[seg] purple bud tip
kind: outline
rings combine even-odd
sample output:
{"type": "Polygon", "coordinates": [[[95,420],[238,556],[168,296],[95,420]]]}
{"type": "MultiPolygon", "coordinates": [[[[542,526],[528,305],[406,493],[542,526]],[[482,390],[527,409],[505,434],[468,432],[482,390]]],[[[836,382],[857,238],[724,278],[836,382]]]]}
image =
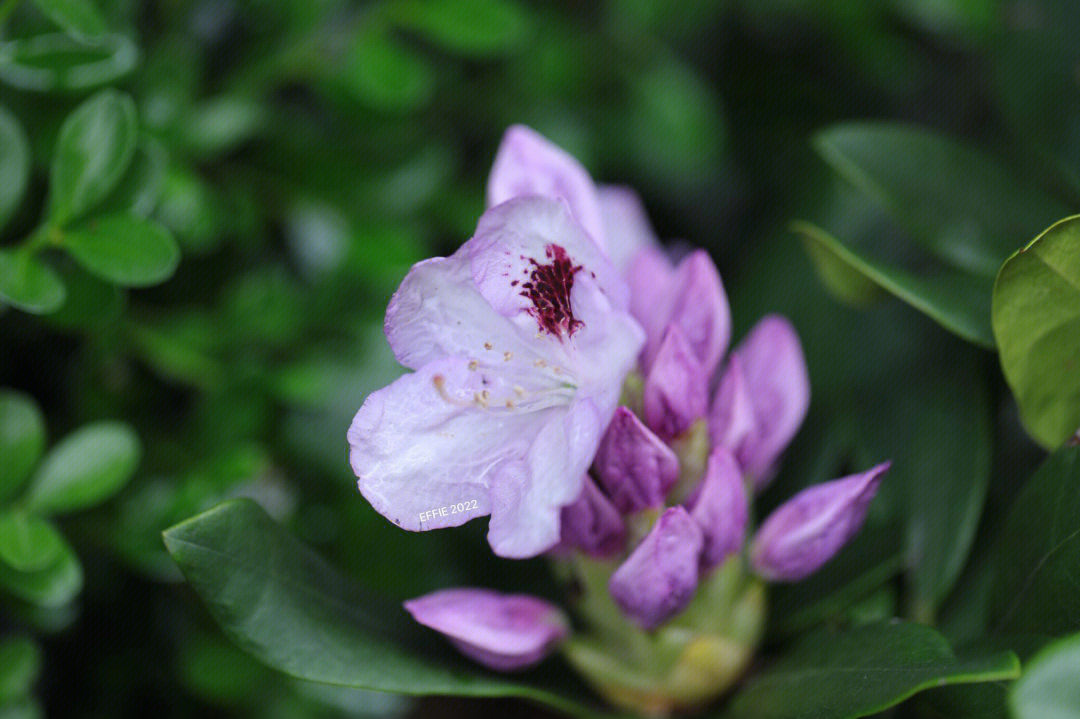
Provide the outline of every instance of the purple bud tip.
{"type": "Polygon", "coordinates": [[[618,511],[590,478],[586,475],[581,494],[575,502],[561,510],[561,541],[565,544],[577,547],[588,554],[598,557],[608,557],[623,550],[626,540],[625,524],[618,511]]]}
{"type": "Polygon", "coordinates": [[[891,462],[884,462],[865,472],[813,486],[800,492],[778,508],[765,520],[754,538],[750,553],[751,564],[757,574],[770,581],[785,582],[800,581],[817,570],[836,554],[860,529],[883,476],[891,466],[891,462]]]}
{"type": "Polygon", "coordinates": [[[618,407],[600,444],[594,465],[600,482],[611,497],[612,502],[619,511],[627,514],[662,506],[668,492],[678,478],[679,464],[674,451],[652,432],[627,407],[618,407]]]}
{"type": "Polygon", "coordinates": [[[679,326],[673,324],[668,326],[662,343],[645,381],[643,392],[643,400],[645,419],[648,426],[665,440],[670,440],[684,433],[695,420],[704,416],[707,409],[707,377],[700,362],[696,356],[679,326]]]}
{"type": "Polygon", "coordinates": [[[692,517],[702,529],[704,537],[704,549],[702,555],[702,569],[710,569],[719,565],[729,556],[738,552],[743,544],[749,514],[748,499],[741,471],[733,454],[724,447],[715,447],[710,455],[705,474],[700,483],[690,511],[692,517]]]}
{"type": "Polygon", "coordinates": [[[646,629],[653,630],[686,607],[693,597],[698,583],[699,562],[704,541],[702,531],[683,507],[671,507],[662,514],[642,542],[613,574],[609,582],[609,590],[614,600],[629,617],[646,629]]]}
{"type": "Polygon", "coordinates": [[[560,610],[546,601],[527,595],[510,595],[478,588],[455,588],[438,591],[404,602],[404,607],[416,621],[447,636],[462,653],[487,667],[500,671],[516,671],[538,663],[550,653],[556,645],[569,635],[569,622],[560,610]]]}

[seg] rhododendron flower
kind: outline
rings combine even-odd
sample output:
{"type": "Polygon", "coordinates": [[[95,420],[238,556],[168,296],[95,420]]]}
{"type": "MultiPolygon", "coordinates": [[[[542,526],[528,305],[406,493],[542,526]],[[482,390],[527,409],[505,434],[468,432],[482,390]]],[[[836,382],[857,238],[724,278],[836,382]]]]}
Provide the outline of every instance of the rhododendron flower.
{"type": "Polygon", "coordinates": [[[625,310],[627,289],[614,267],[559,199],[530,197],[512,199],[489,210],[481,217],[475,235],[452,256],[420,262],[409,273],[391,301],[385,319],[385,332],[398,361],[415,372],[368,396],[349,429],[350,458],[361,492],[379,512],[404,529],[417,531],[457,525],[490,513],[489,542],[496,553],[510,558],[541,554],[559,541],[560,509],[579,497],[583,478],[614,409],[623,383],[644,341],[641,329],[625,310]]]}

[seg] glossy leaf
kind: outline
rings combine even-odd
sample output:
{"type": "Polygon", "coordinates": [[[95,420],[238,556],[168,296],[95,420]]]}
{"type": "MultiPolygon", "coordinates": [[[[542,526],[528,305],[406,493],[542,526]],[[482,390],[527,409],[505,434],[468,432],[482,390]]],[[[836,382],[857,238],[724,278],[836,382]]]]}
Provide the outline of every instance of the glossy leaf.
{"type": "Polygon", "coordinates": [[[105,21],[95,4],[94,0],[33,0],[34,5],[51,20],[72,35],[83,38],[93,38],[101,35],[106,32],[107,28],[105,21]]]}
{"type": "Polygon", "coordinates": [[[16,117],[0,105],[0,177],[5,178],[0,185],[0,228],[1,230],[17,209],[23,197],[29,176],[30,164],[30,150],[25,132],[16,117]]]}
{"type": "Polygon", "coordinates": [[[36,314],[45,314],[55,311],[64,303],[66,294],[64,285],[54,271],[38,258],[25,251],[0,249],[0,300],[24,311],[36,314]]]}
{"type": "Polygon", "coordinates": [[[47,455],[27,490],[25,504],[32,511],[45,514],[59,514],[89,507],[100,503],[120,490],[132,476],[139,462],[141,451],[138,437],[128,425],[118,422],[100,422],[80,428],[60,441],[47,455]]]}
{"type": "Polygon", "coordinates": [[[37,644],[28,637],[15,636],[5,639],[0,645],[0,704],[5,704],[25,696],[30,692],[40,673],[41,667],[41,652],[37,644]]]}
{"type": "Polygon", "coordinates": [[[1013,504],[1008,519],[1000,537],[997,578],[992,596],[993,619],[998,629],[1003,632],[1053,635],[1080,630],[1080,594],[1076,589],[1076,570],[1080,563],[1080,462],[1080,446],[1055,451],[1031,478],[1013,504]]]}
{"type": "Polygon", "coordinates": [[[0,390],[0,456],[3,460],[0,464],[0,499],[8,497],[21,487],[40,458],[45,446],[45,426],[43,417],[35,402],[28,396],[21,393],[7,390],[0,390]]]}
{"type": "Polygon", "coordinates": [[[1023,675],[1012,687],[1009,694],[1009,703],[1014,719],[1080,719],[1080,634],[1074,634],[1045,648],[1026,665],[1023,675]]]}
{"type": "Polygon", "coordinates": [[[404,112],[419,109],[431,100],[435,87],[434,70],[424,56],[415,49],[399,41],[383,28],[376,26],[360,34],[345,57],[341,80],[346,90],[363,103],[376,109],[392,112],[404,112]]]}
{"type": "Polygon", "coordinates": [[[994,287],[993,308],[993,325],[1003,371],[1017,401],[1025,425],[1031,435],[1046,448],[1053,449],[1080,430],[1080,371],[1077,359],[1080,355],[1080,217],[1072,217],[1056,223],[1008,260],[1002,267],[994,287]]]}
{"type": "Polygon", "coordinates": [[[20,572],[35,572],[44,570],[56,563],[65,551],[65,541],[58,531],[49,521],[19,509],[13,509],[0,512],[0,559],[12,568],[20,572]]]}
{"type": "Polygon", "coordinates": [[[138,49],[129,37],[118,34],[110,34],[95,38],[92,44],[83,43],[62,32],[17,39],[0,44],[0,80],[18,89],[35,92],[83,92],[114,83],[134,71],[138,60],[138,49]]]}
{"type": "Polygon", "coordinates": [[[843,719],[867,716],[884,710],[925,689],[953,684],[984,682],[1015,678],[1019,673],[1019,660],[1010,652],[991,653],[962,660],[957,659],[943,637],[927,626],[895,621],[868,625],[839,632],[821,630],[806,636],[791,651],[750,681],[734,698],[724,717],[731,719],[746,717],[756,719],[843,719]]]}
{"type": "Polygon", "coordinates": [[[169,231],[154,221],[141,218],[131,213],[119,213],[88,219],[64,233],[63,246],[81,266],[93,274],[108,281],[127,286],[145,286],[160,283],[172,275],[180,260],[179,248],[169,231]]]}
{"type": "MultiPolygon", "coordinates": [[[[253,501],[230,501],[167,530],[164,536],[168,550],[225,631],[240,646],[270,666],[297,678],[351,687],[417,695],[514,696],[528,698],[572,711],[580,707],[575,699],[521,679],[495,675],[447,651],[439,638],[412,623],[398,602],[390,602],[358,587],[276,524],[253,501]]],[[[546,676],[542,670],[530,676],[546,676]]]]}
{"type": "Polygon", "coordinates": [[[988,154],[931,130],[892,122],[845,123],[827,129],[814,137],[814,149],[843,177],[887,208],[927,250],[952,267],[992,278],[1008,254],[1014,250],[1017,237],[1029,237],[1068,212],[1065,207],[1029,182],[1024,182],[988,154]]]}
{"type": "Polygon", "coordinates": [[[98,93],[80,105],[64,122],[61,128],[50,173],[49,217],[52,223],[61,226],[90,210],[108,196],[122,178],[132,159],[137,139],[137,118],[134,103],[130,97],[110,89],[98,93]]]}
{"type": "Polygon", "coordinates": [[[988,348],[995,346],[990,324],[990,297],[993,284],[990,278],[955,268],[933,258],[928,258],[919,263],[918,269],[909,269],[883,261],[864,251],[854,249],[815,225],[805,222],[797,222],[792,228],[800,235],[809,251],[820,253],[886,290],[930,317],[950,331],[967,340],[988,348]]]}

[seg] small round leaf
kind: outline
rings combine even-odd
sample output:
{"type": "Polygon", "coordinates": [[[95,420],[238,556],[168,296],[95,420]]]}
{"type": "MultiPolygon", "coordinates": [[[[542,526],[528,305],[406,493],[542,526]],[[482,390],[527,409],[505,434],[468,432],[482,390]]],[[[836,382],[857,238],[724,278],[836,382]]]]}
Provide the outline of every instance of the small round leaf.
{"type": "Polygon", "coordinates": [[[96,38],[108,30],[104,19],[92,0],[32,0],[38,9],[52,21],[58,25],[68,33],[79,38],[96,38]]]}
{"type": "Polygon", "coordinates": [[[108,34],[95,39],[94,44],[85,44],[63,33],[51,33],[0,43],[0,80],[18,89],[35,92],[82,92],[114,83],[134,70],[138,61],[138,49],[130,38],[117,34],[108,34]]]}
{"type": "Polygon", "coordinates": [[[44,514],[57,514],[85,508],[99,503],[119,491],[131,478],[139,461],[141,449],[138,437],[127,424],[116,422],[101,422],[78,429],[66,437],[50,451],[29,487],[25,500],[28,510],[44,514]]]}
{"type": "Polygon", "coordinates": [[[30,163],[30,151],[26,135],[17,118],[0,106],[0,177],[4,178],[0,185],[0,228],[2,228],[15,212],[23,196],[29,175],[30,163]]]}
{"type": "Polygon", "coordinates": [[[0,498],[8,497],[18,489],[28,477],[41,456],[45,445],[45,424],[39,409],[31,398],[21,393],[5,390],[0,392],[0,457],[4,457],[0,464],[0,498]]]}
{"type": "Polygon", "coordinates": [[[46,569],[56,563],[64,552],[65,540],[49,521],[21,510],[12,510],[0,513],[0,559],[15,570],[22,572],[36,572],[46,569]]]}
{"type": "Polygon", "coordinates": [[[27,695],[40,674],[41,664],[41,653],[37,644],[29,637],[12,637],[0,643],[0,703],[6,704],[27,695]]]}
{"type": "Polygon", "coordinates": [[[89,272],[103,279],[126,286],[146,286],[159,283],[171,277],[179,262],[179,249],[171,234],[160,224],[129,213],[117,213],[87,220],[65,234],[63,245],[75,260],[89,272]]]}
{"type": "Polygon", "coordinates": [[[36,314],[44,314],[53,312],[63,305],[66,294],[64,285],[52,269],[31,254],[24,252],[0,249],[0,300],[24,311],[36,314]]]}

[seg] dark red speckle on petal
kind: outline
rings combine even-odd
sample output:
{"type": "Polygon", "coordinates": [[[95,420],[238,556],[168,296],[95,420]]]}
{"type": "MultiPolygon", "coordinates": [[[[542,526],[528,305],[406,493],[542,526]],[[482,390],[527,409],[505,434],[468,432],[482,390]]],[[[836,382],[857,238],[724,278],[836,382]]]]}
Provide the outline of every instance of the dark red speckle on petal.
{"type": "Polygon", "coordinates": [[[571,335],[584,324],[574,317],[570,299],[575,274],[582,269],[582,265],[574,265],[563,247],[551,243],[545,247],[545,264],[533,258],[527,258],[533,267],[528,280],[522,283],[520,295],[532,301],[532,307],[527,309],[543,330],[555,336],[571,335]]]}

